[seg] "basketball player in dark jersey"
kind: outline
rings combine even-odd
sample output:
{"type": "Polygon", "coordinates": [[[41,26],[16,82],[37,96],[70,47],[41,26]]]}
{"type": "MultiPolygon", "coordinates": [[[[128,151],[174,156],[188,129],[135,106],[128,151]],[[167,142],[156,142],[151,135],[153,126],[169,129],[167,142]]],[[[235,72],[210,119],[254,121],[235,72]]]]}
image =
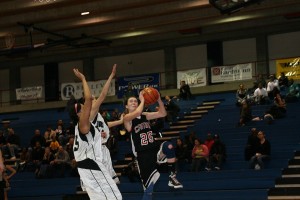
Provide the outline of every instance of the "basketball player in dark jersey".
{"type": "Polygon", "coordinates": [[[165,117],[166,115],[166,111],[163,103],[159,95],[158,101],[159,107],[158,111],[154,112],[143,112],[144,106],[144,102],[143,91],[141,91],[139,95],[140,104],[138,103],[138,99],[135,97],[129,97],[126,102],[125,108],[126,106],[125,114],[123,118],[125,128],[130,134],[132,146],[133,153],[136,157],[139,171],[142,181],[144,190],[144,194],[143,199],[151,199],[151,195],[153,190],[153,186],[158,179],[160,175],[157,169],[157,163],[161,163],[163,159],[167,162],[170,173],[169,177],[169,181],[168,186],[175,188],[183,188],[182,184],[176,179],[175,162],[176,160],[174,148],[171,142],[163,142],[162,144],[154,139],[153,135],[157,133],[153,133],[149,121],[153,119],[165,117]]]}
{"type": "Polygon", "coordinates": [[[103,155],[101,149],[102,144],[101,140],[102,140],[101,134],[103,126],[98,126],[91,122],[90,117],[94,117],[96,123],[97,119],[97,115],[101,115],[97,113],[93,116],[92,109],[92,104],[93,98],[86,80],[84,75],[76,69],[74,69],[74,74],[82,81],[84,97],[84,104],[79,103],[75,103],[68,102],[70,116],[74,124],[76,124],[75,129],[75,139],[73,148],[75,159],[77,163],[78,171],[82,182],[91,200],[97,200],[101,199],[110,200],[121,200],[122,198],[121,194],[116,184],[113,180],[111,176],[106,167],[102,164],[103,159],[103,155]]]}

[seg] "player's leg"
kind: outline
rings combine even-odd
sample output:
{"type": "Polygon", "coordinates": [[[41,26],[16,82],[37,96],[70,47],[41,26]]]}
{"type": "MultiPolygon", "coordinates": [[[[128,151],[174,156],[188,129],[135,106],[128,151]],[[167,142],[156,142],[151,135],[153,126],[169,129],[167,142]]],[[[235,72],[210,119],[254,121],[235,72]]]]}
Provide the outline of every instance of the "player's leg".
{"type": "Polygon", "coordinates": [[[165,155],[167,162],[166,160],[168,167],[169,173],[170,173],[169,177],[169,181],[168,185],[177,189],[177,188],[181,188],[183,187],[181,183],[177,180],[176,175],[176,159],[175,150],[173,144],[170,142],[167,141],[163,143],[162,142],[159,154],[161,154],[165,155]]]}
{"type": "Polygon", "coordinates": [[[114,200],[121,200],[122,198],[121,194],[117,186],[106,169],[103,165],[98,163],[98,166],[99,164],[101,170],[96,170],[84,169],[78,168],[79,173],[82,181],[89,196],[91,200],[105,199],[114,200]]]}
{"type": "Polygon", "coordinates": [[[120,184],[120,182],[119,178],[116,173],[114,169],[113,168],[112,162],[109,150],[105,145],[102,145],[103,159],[103,165],[106,166],[106,167],[112,178],[115,182],[116,184],[120,184]]]}
{"type": "Polygon", "coordinates": [[[152,195],[154,185],[159,178],[160,176],[160,174],[157,169],[157,162],[156,164],[157,156],[157,152],[152,150],[150,151],[139,152],[137,155],[137,160],[136,164],[143,184],[144,193],[147,197],[147,195],[152,195]]]}

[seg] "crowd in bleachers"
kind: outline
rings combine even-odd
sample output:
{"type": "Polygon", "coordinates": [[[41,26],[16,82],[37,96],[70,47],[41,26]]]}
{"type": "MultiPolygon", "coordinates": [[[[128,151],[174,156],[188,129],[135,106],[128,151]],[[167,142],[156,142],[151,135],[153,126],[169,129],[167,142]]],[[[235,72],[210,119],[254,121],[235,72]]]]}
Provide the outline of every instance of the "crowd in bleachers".
{"type": "MultiPolygon", "coordinates": [[[[0,132],[0,141],[1,149],[5,158],[16,162],[17,169],[21,171],[33,171],[37,178],[44,178],[63,177],[67,175],[78,176],[73,150],[74,138],[74,130],[75,128],[71,122],[66,123],[62,120],[58,119],[54,129],[50,126],[46,127],[42,135],[42,130],[36,128],[28,144],[23,146],[20,145],[21,142],[18,133],[14,133],[14,128],[7,123],[0,132]]],[[[110,151],[111,155],[114,155],[117,151],[118,146],[117,143],[118,138],[122,139],[119,133],[122,127],[116,127],[111,128],[111,136],[106,144],[110,151]]],[[[119,114],[117,110],[110,112],[104,110],[100,112],[106,121],[113,121],[119,118],[119,114]]]]}
{"type": "Polygon", "coordinates": [[[273,75],[269,75],[269,80],[265,80],[260,74],[254,83],[252,88],[246,89],[243,84],[240,84],[236,92],[236,105],[241,107],[240,113],[240,117],[239,126],[244,126],[246,122],[253,121],[257,121],[265,119],[271,124],[274,119],[278,119],[284,117],[286,113],[286,103],[298,101],[300,96],[299,89],[299,84],[296,84],[292,78],[290,79],[282,72],[281,75],[278,79],[273,75]],[[266,109],[264,113],[261,113],[261,116],[253,116],[251,106],[254,105],[269,105],[266,109]]]}
{"type": "MultiPolygon", "coordinates": [[[[50,127],[45,127],[45,131],[36,129],[28,145],[21,148],[18,133],[14,132],[13,127],[4,127],[0,132],[0,144],[4,155],[7,159],[16,160],[20,159],[18,169],[22,170],[32,171],[39,178],[63,177],[67,175],[78,176],[72,148],[74,141],[74,128],[73,124],[58,120],[55,128],[50,127]]],[[[245,111],[242,112],[243,121],[239,121],[239,125],[245,125],[256,117],[251,114],[251,106],[262,105],[260,104],[268,105],[267,109],[259,116],[259,120],[273,120],[277,118],[283,117],[286,111],[286,103],[299,100],[299,85],[294,83],[292,79],[288,80],[288,84],[286,84],[286,78],[277,80],[271,76],[269,82],[265,81],[261,76],[255,83],[256,88],[246,89],[242,83],[236,93],[236,103],[242,110],[245,103],[251,105],[246,109],[250,109],[249,113],[245,111]],[[260,97],[258,89],[267,87],[264,91],[264,97],[260,97]],[[271,87],[269,83],[279,81],[273,85],[272,90],[266,89],[271,87]],[[273,109],[277,109],[275,114],[273,109]]],[[[208,133],[205,139],[199,137],[199,134],[194,130],[183,137],[176,139],[176,144],[177,170],[181,172],[185,170],[195,172],[204,171],[221,170],[227,159],[226,144],[222,142],[220,135],[212,133],[208,133]]],[[[245,158],[249,163],[249,168],[258,169],[263,169],[265,161],[270,159],[270,150],[271,146],[265,136],[264,131],[257,131],[250,137],[245,139],[246,146],[245,151],[245,158]]],[[[180,106],[180,101],[189,100],[191,97],[185,99],[166,96],[164,100],[166,109],[168,114],[166,118],[156,120],[151,123],[158,131],[162,131],[166,124],[176,122],[179,118],[179,114],[182,110],[180,106]]],[[[111,128],[111,137],[106,144],[110,150],[112,158],[118,153],[118,140],[129,140],[128,133],[120,134],[124,128],[121,126],[111,128]]],[[[106,121],[113,121],[119,119],[121,113],[117,110],[110,111],[106,110],[102,110],[101,112],[106,121]]]]}

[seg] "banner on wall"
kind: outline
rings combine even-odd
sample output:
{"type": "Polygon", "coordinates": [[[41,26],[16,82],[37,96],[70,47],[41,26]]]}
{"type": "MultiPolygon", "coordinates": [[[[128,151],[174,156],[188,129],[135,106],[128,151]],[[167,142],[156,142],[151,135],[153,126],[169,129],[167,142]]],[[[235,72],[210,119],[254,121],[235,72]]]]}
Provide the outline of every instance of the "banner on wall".
{"type": "Polygon", "coordinates": [[[42,98],[42,94],[43,88],[42,86],[36,86],[32,87],[18,88],[16,90],[16,96],[17,100],[32,100],[42,98]]]}
{"type": "Polygon", "coordinates": [[[179,90],[180,86],[180,81],[184,81],[191,87],[195,87],[206,86],[207,82],[206,75],[206,68],[201,68],[197,69],[182,71],[178,71],[177,74],[177,81],[178,79],[177,87],[179,90]]]}
{"type": "Polygon", "coordinates": [[[222,66],[212,67],[211,70],[211,82],[214,83],[223,82],[227,82],[239,80],[243,80],[252,79],[252,63],[249,63],[245,64],[240,64],[229,66],[222,66]]]}
{"type": "Polygon", "coordinates": [[[279,77],[281,72],[285,72],[283,73],[290,78],[294,79],[295,80],[300,79],[300,58],[298,57],[299,58],[294,58],[284,59],[276,60],[276,77],[279,77]]]}
{"type": "MultiPolygon", "coordinates": [[[[72,95],[76,98],[74,99],[79,99],[83,97],[83,90],[82,83],[80,82],[78,83],[62,83],[61,86],[61,99],[64,100],[69,100],[72,95]]],[[[94,81],[88,82],[92,95],[98,97],[98,96],[102,90],[107,80],[102,80],[98,81],[94,81]]],[[[108,96],[114,96],[115,94],[115,80],[114,78],[111,82],[107,95],[108,96]]]]}
{"type": "Polygon", "coordinates": [[[135,76],[131,76],[119,77],[117,81],[118,83],[118,88],[117,92],[118,98],[123,98],[123,97],[127,90],[129,84],[132,85],[132,89],[138,94],[139,91],[146,87],[151,87],[155,88],[159,90],[159,85],[160,78],[159,73],[151,73],[153,74],[148,74],[135,76]]]}

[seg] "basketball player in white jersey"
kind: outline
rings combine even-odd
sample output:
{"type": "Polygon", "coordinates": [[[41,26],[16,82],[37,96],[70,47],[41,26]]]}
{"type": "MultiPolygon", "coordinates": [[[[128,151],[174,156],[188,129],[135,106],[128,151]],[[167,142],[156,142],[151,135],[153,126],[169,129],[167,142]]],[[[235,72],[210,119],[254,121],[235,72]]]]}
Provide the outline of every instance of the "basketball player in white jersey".
{"type": "Polygon", "coordinates": [[[75,127],[75,139],[73,148],[75,159],[77,163],[78,170],[80,177],[91,200],[97,200],[101,199],[110,200],[121,200],[122,198],[121,194],[116,184],[111,177],[111,176],[107,169],[102,163],[103,157],[101,148],[102,144],[102,139],[101,134],[102,130],[101,126],[97,126],[93,123],[91,123],[91,119],[93,115],[96,122],[98,113],[93,114],[92,104],[93,98],[86,80],[84,75],[76,69],[73,69],[75,75],[82,81],[84,97],[84,104],[74,103],[72,107],[70,102],[69,105],[70,116],[76,126],[75,127]]]}
{"type": "Polygon", "coordinates": [[[114,64],[110,75],[102,89],[100,93],[98,98],[94,98],[92,102],[92,106],[90,120],[93,121],[94,125],[98,127],[98,128],[102,130],[101,134],[102,136],[102,143],[101,147],[102,153],[102,162],[107,169],[113,179],[116,183],[119,183],[119,179],[116,173],[113,168],[110,154],[109,150],[106,145],[107,140],[110,136],[110,132],[109,128],[119,125],[123,124],[123,117],[119,120],[108,122],[105,121],[99,112],[100,107],[104,100],[107,95],[109,88],[114,77],[116,73],[116,69],[117,65],[115,64],[114,64]],[[96,115],[97,117],[96,122],[95,119],[96,115]]]}
{"type": "Polygon", "coordinates": [[[111,127],[123,124],[123,115],[121,115],[121,117],[119,120],[106,122],[101,115],[98,115],[98,121],[100,121],[104,124],[104,128],[101,134],[102,136],[102,149],[103,159],[102,163],[107,167],[107,169],[111,175],[111,176],[116,183],[116,184],[120,184],[120,181],[114,169],[113,170],[112,160],[110,154],[110,152],[106,145],[107,142],[109,137],[111,137],[109,133],[109,128],[111,128],[111,127]]]}

